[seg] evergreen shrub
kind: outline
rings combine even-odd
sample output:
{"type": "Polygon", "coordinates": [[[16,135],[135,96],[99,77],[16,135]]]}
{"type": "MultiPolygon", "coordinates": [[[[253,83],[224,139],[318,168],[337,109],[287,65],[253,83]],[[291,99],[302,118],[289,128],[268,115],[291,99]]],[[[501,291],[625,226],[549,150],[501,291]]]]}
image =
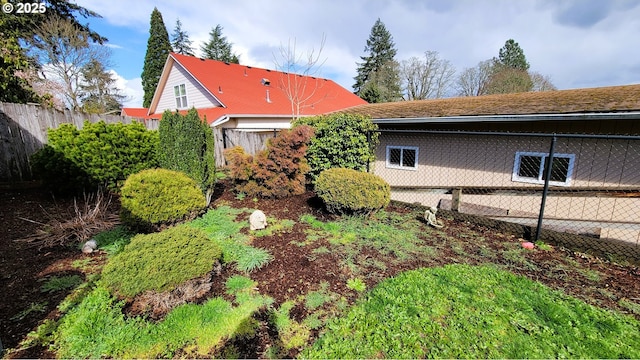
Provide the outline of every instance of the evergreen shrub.
{"type": "Polygon", "coordinates": [[[158,233],[135,235],[123,251],[112,257],[106,265],[102,273],[102,283],[114,294],[123,298],[131,298],[148,290],[159,292],[169,291],[188,280],[200,277],[213,270],[222,257],[222,251],[216,243],[211,241],[203,231],[185,224],[170,228],[158,233]]]}
{"type": "Polygon", "coordinates": [[[306,158],[310,167],[309,177],[315,181],[322,171],[331,168],[348,168],[365,172],[367,164],[375,160],[375,148],[378,141],[379,133],[375,132],[377,125],[373,124],[370,118],[360,115],[335,113],[335,114],[301,118],[295,121],[293,126],[307,125],[314,128],[314,135],[309,144],[306,154],[306,158]],[[371,139],[366,138],[368,132],[371,139]]]}
{"type": "Polygon", "coordinates": [[[377,175],[362,172],[351,169],[339,168],[333,168],[324,171],[320,174],[315,184],[315,189],[316,193],[324,202],[328,211],[332,213],[341,214],[366,215],[383,208],[389,204],[390,200],[390,185],[377,175]]]}
{"type": "Polygon", "coordinates": [[[306,181],[305,174],[309,169],[305,156],[307,144],[313,135],[313,129],[308,126],[299,126],[291,130],[284,130],[276,137],[268,141],[266,149],[255,156],[247,155],[241,147],[235,147],[225,151],[225,157],[228,163],[229,171],[229,176],[235,184],[235,190],[239,193],[243,193],[250,197],[279,198],[302,194],[306,191],[306,181]]]}
{"type": "Polygon", "coordinates": [[[215,168],[214,141],[212,129],[207,124],[206,120],[201,120],[196,109],[192,108],[185,116],[175,112],[165,111],[159,124],[159,144],[158,159],[162,168],[183,172],[197,182],[205,196],[209,204],[216,180],[215,168]]]}
{"type": "Polygon", "coordinates": [[[113,191],[118,191],[123,182],[129,175],[148,168],[156,167],[158,163],[156,154],[158,143],[158,136],[157,132],[147,130],[143,124],[135,122],[130,124],[115,123],[107,124],[103,121],[92,123],[85,121],[83,128],[79,130],[73,124],[62,124],[59,128],[48,130],[48,144],[32,156],[32,168],[35,175],[43,180],[48,187],[59,193],[69,193],[93,190],[98,187],[105,187],[113,191]]]}
{"type": "Polygon", "coordinates": [[[144,231],[152,230],[161,225],[174,223],[192,218],[205,208],[205,198],[195,181],[183,173],[165,169],[148,169],[132,175],[126,181],[121,190],[121,218],[124,223],[132,228],[144,231]]]}

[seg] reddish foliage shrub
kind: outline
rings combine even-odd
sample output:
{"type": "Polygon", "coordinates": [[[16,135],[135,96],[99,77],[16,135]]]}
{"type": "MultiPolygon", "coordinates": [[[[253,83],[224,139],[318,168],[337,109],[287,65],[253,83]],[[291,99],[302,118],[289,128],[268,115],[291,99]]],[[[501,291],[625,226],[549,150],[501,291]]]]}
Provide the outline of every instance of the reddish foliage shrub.
{"type": "Polygon", "coordinates": [[[226,150],[224,154],[228,164],[230,178],[234,181],[236,191],[252,197],[279,198],[305,193],[305,173],[310,170],[305,157],[307,145],[313,135],[313,127],[306,126],[299,126],[292,130],[284,130],[276,137],[267,142],[267,149],[259,153],[254,157],[245,153],[243,149],[239,146],[226,150]]]}

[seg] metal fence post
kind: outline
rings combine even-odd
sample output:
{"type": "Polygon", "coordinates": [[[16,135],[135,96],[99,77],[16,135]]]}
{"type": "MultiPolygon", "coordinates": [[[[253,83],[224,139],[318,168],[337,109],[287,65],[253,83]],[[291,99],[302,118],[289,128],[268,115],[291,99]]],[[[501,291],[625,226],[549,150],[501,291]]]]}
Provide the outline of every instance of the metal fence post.
{"type": "Polygon", "coordinates": [[[554,132],[551,142],[547,166],[545,173],[545,179],[538,220],[535,238],[535,241],[538,241],[540,236],[542,224],[544,216],[545,205],[549,187],[550,177],[551,179],[553,161],[555,146],[557,139],[556,135],[554,132]]]}

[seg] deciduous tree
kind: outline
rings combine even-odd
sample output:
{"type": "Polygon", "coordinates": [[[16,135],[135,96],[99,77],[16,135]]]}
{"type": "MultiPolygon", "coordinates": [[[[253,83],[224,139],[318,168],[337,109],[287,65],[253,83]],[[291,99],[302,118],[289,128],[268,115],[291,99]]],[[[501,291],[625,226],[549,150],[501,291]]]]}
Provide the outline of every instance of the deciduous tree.
{"type": "Polygon", "coordinates": [[[292,120],[294,120],[300,117],[304,113],[304,109],[311,107],[323,99],[314,98],[318,90],[322,87],[323,83],[316,77],[320,70],[326,59],[321,61],[321,55],[325,42],[326,38],[323,36],[318,50],[312,49],[305,54],[298,52],[296,40],[289,40],[286,47],[281,44],[279,57],[274,54],[274,62],[276,67],[281,73],[278,83],[278,88],[284,92],[291,105],[292,120]]]}
{"type": "Polygon", "coordinates": [[[60,84],[64,90],[62,95],[65,103],[70,109],[81,109],[81,93],[82,69],[92,62],[106,62],[110,54],[107,47],[101,46],[93,46],[90,42],[90,34],[67,19],[52,16],[37,27],[32,42],[34,46],[30,52],[37,61],[45,77],[60,84]]]}
{"type": "Polygon", "coordinates": [[[147,44],[147,49],[141,77],[144,92],[143,107],[149,107],[151,102],[161,75],[163,68],[168,56],[172,49],[167,30],[163,21],[162,15],[158,9],[154,7],[150,21],[150,35],[147,44]]]}
{"type": "Polygon", "coordinates": [[[491,59],[479,62],[475,67],[465,69],[459,76],[457,80],[457,92],[459,96],[475,96],[486,95],[488,90],[488,86],[491,79],[492,69],[493,63],[491,59]]]}
{"type": "Polygon", "coordinates": [[[403,60],[400,65],[400,73],[402,80],[404,96],[405,100],[419,100],[433,98],[441,98],[447,95],[454,81],[455,69],[450,61],[440,58],[437,51],[426,51],[423,58],[413,57],[407,60],[403,60]]]}
{"type": "MultiPolygon", "coordinates": [[[[92,42],[102,44],[108,40],[91,29],[88,24],[82,22],[79,18],[101,17],[97,13],[65,0],[43,0],[45,12],[37,12],[26,15],[22,14],[0,12],[0,91],[0,99],[17,103],[44,101],[48,102],[52,96],[46,93],[38,94],[42,91],[58,87],[49,85],[47,81],[44,87],[37,75],[38,64],[27,56],[27,50],[33,47],[34,34],[41,24],[54,17],[68,20],[75,26],[88,34],[92,42]],[[45,95],[41,99],[39,95],[45,95]]],[[[18,0],[8,1],[15,6],[26,1],[18,0]]]]}

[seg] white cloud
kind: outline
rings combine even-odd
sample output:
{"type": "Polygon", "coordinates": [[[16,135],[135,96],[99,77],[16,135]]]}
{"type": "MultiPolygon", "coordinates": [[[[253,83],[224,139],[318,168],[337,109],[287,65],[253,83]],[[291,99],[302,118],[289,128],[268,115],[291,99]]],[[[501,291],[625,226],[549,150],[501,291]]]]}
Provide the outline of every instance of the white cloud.
{"type": "Polygon", "coordinates": [[[114,79],[116,79],[116,84],[117,88],[121,90],[122,94],[127,97],[123,105],[125,107],[142,107],[143,97],[144,99],[144,93],[141,82],[141,78],[126,79],[119,75],[115,70],[111,70],[114,79]]]}
{"type": "MultiPolygon", "coordinates": [[[[611,5],[604,5],[601,0],[568,0],[561,2],[550,0],[498,0],[484,1],[462,0],[409,0],[387,1],[361,0],[276,0],[262,1],[256,0],[216,1],[197,0],[176,2],[172,0],[112,0],[105,2],[78,0],[78,4],[94,10],[103,16],[106,23],[127,29],[126,36],[139,40],[121,51],[137,50],[134,57],[120,65],[141,67],[127,73],[141,74],[150,16],[154,7],[159,8],[170,35],[178,17],[189,34],[197,53],[202,42],[207,40],[209,31],[218,24],[224,27],[223,33],[233,45],[243,64],[270,68],[274,67],[273,55],[282,43],[295,38],[301,52],[318,46],[324,33],[327,39],[322,55],[328,58],[321,72],[350,90],[360,57],[365,55],[364,48],[372,26],[380,17],[393,36],[398,52],[397,61],[420,55],[429,50],[438,51],[443,59],[450,60],[459,72],[496,55],[507,39],[513,39],[521,45],[533,70],[549,76],[560,89],[584,86],[601,86],[637,83],[640,77],[636,59],[640,58],[640,6],[635,6],[632,1],[621,0],[611,5]]],[[[117,44],[124,45],[124,40],[113,39],[117,44]]],[[[110,38],[115,35],[104,33],[110,38]]]]}

